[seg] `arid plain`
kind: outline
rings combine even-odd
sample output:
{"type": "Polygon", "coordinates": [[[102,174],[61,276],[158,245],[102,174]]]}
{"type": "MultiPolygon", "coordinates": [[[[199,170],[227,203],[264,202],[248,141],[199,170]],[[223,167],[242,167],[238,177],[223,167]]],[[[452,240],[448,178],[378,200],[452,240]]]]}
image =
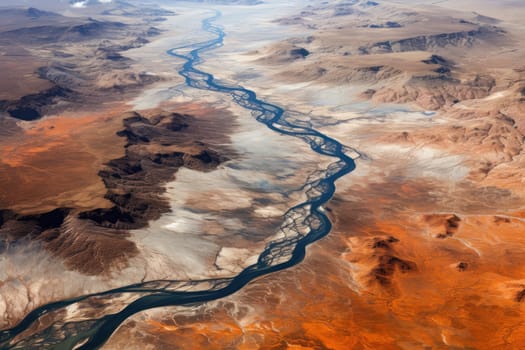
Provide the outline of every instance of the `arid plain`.
{"type": "MultiPolygon", "coordinates": [[[[252,116],[221,93],[190,88],[176,72],[182,62],[165,54],[171,48],[207,39],[200,23],[214,7],[223,13],[218,23],[226,34],[223,46],[205,54],[199,68],[232,85],[237,83],[256,92],[260,98],[283,107],[289,117],[336,139],[353,150],[358,168],[337,182],[337,192],[325,208],[334,226],[328,236],[308,247],[306,259],[297,266],[256,279],[235,294],[208,303],[154,309],[138,313],[124,322],[103,349],[518,349],[525,343],[525,268],[525,208],[523,143],[525,130],[525,67],[522,62],[525,49],[525,5],[517,1],[349,1],[180,3],[153,1],[138,11],[121,3],[88,1],[77,6],[61,6],[52,1],[41,2],[41,10],[22,8],[0,10],[0,15],[18,20],[0,22],[0,69],[6,77],[1,84],[0,196],[2,248],[0,284],[1,328],[13,327],[23,316],[41,304],[148,280],[193,280],[231,277],[256,260],[258,255],[277,234],[285,211],[305,198],[304,181],[331,161],[316,154],[300,139],[279,135],[253,120],[252,116]],[[47,36],[30,34],[35,22],[50,29],[47,36]]],[[[112,313],[132,302],[124,297],[103,308],[67,310],[53,314],[19,336],[17,341],[37,333],[53,322],[62,323],[112,313]]]]}

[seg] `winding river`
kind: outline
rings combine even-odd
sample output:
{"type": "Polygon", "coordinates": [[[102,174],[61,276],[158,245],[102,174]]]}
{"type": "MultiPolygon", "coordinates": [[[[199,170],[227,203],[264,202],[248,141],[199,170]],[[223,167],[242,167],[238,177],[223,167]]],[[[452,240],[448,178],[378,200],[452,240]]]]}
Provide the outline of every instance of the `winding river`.
{"type": "MultiPolygon", "coordinates": [[[[170,49],[168,54],[185,62],[179,72],[185,79],[188,86],[199,89],[214,91],[230,95],[235,103],[250,111],[259,122],[278,133],[300,138],[309,144],[313,151],[334,160],[326,169],[310,176],[303,187],[306,195],[305,201],[289,209],[284,216],[281,228],[282,237],[269,243],[259,257],[256,263],[246,268],[235,277],[213,280],[191,281],[152,281],[127,286],[99,293],[86,295],[44,305],[32,311],[16,327],[0,332],[0,349],[52,348],[57,349],[99,349],[127,318],[141,311],[158,307],[201,303],[225,297],[236,292],[255,279],[296,265],[304,259],[306,247],[329,233],[331,229],[331,223],[322,206],[328,202],[335,193],[335,182],[356,168],[354,160],[349,154],[352,150],[344,146],[337,141],[302,123],[289,121],[285,110],[279,106],[265,102],[257,97],[256,93],[239,86],[231,86],[215,79],[213,75],[195,68],[203,60],[200,55],[205,52],[222,46],[226,34],[219,26],[212,24],[222,15],[217,11],[213,16],[202,21],[202,29],[212,34],[213,38],[207,41],[170,49]],[[95,313],[95,317],[71,321],[54,319],[53,323],[43,327],[41,322],[44,316],[59,318],[58,313],[62,311],[93,308],[93,301],[107,300],[109,304],[113,298],[124,298],[130,302],[122,309],[95,313]],[[39,325],[39,331],[24,337],[25,331],[39,325]]],[[[104,308],[109,309],[108,304],[102,304],[104,308]]]]}

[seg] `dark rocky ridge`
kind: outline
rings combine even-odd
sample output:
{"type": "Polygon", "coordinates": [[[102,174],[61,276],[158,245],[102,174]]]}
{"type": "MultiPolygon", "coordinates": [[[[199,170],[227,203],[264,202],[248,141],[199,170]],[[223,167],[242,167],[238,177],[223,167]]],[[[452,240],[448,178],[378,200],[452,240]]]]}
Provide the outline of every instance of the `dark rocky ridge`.
{"type": "Polygon", "coordinates": [[[421,61],[424,63],[428,64],[432,64],[439,65],[446,67],[450,67],[453,66],[453,63],[441,56],[437,55],[432,55],[429,59],[421,61]]]}
{"type": "Polygon", "coordinates": [[[490,26],[481,26],[474,30],[439,34],[433,35],[424,35],[392,41],[377,42],[367,46],[359,47],[360,54],[381,53],[405,52],[412,51],[431,51],[437,48],[441,48],[449,46],[460,47],[471,47],[475,44],[482,41],[501,40],[504,36],[504,31],[498,27],[490,26]]]}
{"type": "MultiPolygon", "coordinates": [[[[401,88],[395,91],[395,101],[400,102],[413,102],[420,103],[427,109],[432,110],[436,110],[446,105],[452,105],[461,101],[486,97],[491,93],[496,83],[494,77],[487,75],[476,75],[469,80],[463,81],[452,76],[447,69],[438,75],[432,74],[417,76],[413,76],[405,82],[401,88]]],[[[384,97],[388,95],[388,89],[380,92],[384,97]]],[[[377,90],[373,95],[375,99],[378,94],[377,90]]],[[[391,102],[390,97],[382,100],[391,102]]],[[[447,67],[440,67],[444,69],[447,67]]]]}
{"type": "Polygon", "coordinates": [[[24,96],[16,101],[0,101],[0,110],[8,113],[12,117],[20,120],[29,121],[39,119],[47,110],[50,107],[56,103],[65,100],[72,101],[78,97],[77,93],[69,89],[58,86],[56,86],[38,93],[24,96]]]}
{"type": "Polygon", "coordinates": [[[521,303],[521,302],[525,301],[525,289],[522,290],[516,294],[515,301],[516,299],[516,301],[521,303]]]}
{"type": "Polygon", "coordinates": [[[368,1],[366,2],[361,4],[362,7],[373,7],[381,5],[377,2],[373,1],[368,1]]]}
{"type": "Polygon", "coordinates": [[[101,209],[80,213],[79,218],[92,220],[101,226],[122,229],[127,229],[144,227],[148,221],[158,219],[162,213],[169,211],[169,203],[161,195],[165,192],[163,184],[173,179],[173,175],[181,166],[203,171],[208,171],[215,168],[226,159],[203,143],[195,140],[192,146],[196,153],[190,154],[171,148],[178,140],[177,133],[184,129],[189,128],[193,121],[193,117],[176,113],[164,114],[149,119],[133,112],[129,117],[124,120],[125,129],[120,131],[118,135],[127,139],[126,152],[124,157],[110,161],[105,169],[99,173],[108,191],[105,197],[115,205],[109,209],[101,209]]]}
{"type": "Polygon", "coordinates": [[[382,255],[379,259],[378,265],[372,270],[372,274],[374,278],[380,285],[385,286],[390,286],[392,278],[396,269],[402,273],[406,273],[412,271],[417,270],[417,265],[413,262],[406,260],[404,260],[398,257],[389,255],[382,255]]]}
{"type": "Polygon", "coordinates": [[[129,235],[127,230],[145,227],[150,220],[158,219],[162,213],[168,212],[170,208],[168,201],[162,196],[165,191],[164,184],[172,179],[179,168],[186,167],[202,171],[211,171],[227,159],[209,146],[198,139],[204,136],[198,132],[200,123],[193,116],[174,113],[158,113],[148,118],[131,111],[124,118],[124,127],[117,135],[126,138],[125,155],[120,158],[111,160],[99,174],[107,189],[106,198],[114,205],[109,208],[102,208],[81,212],[74,208],[57,208],[49,212],[26,215],[22,215],[10,210],[0,210],[0,253],[31,241],[39,243],[50,252],[64,261],[68,267],[86,274],[94,275],[108,272],[116,264],[126,264],[127,259],[137,254],[138,250],[134,243],[126,239],[129,235]]]}
{"type": "Polygon", "coordinates": [[[46,213],[31,215],[22,215],[10,210],[0,210],[0,236],[5,236],[15,240],[25,236],[29,233],[39,234],[40,233],[50,229],[54,229],[60,227],[71,210],[67,208],[58,208],[46,213]],[[17,226],[24,227],[24,230],[15,230],[9,229],[13,221],[19,222],[17,226]]]}
{"type": "Polygon", "coordinates": [[[0,43],[6,44],[13,41],[22,44],[27,44],[31,45],[38,44],[49,44],[59,42],[76,42],[101,38],[108,36],[111,32],[124,30],[128,25],[118,22],[97,21],[93,19],[89,19],[84,23],[70,25],[68,24],[45,25],[35,27],[21,28],[0,33],[0,43]]]}
{"type": "Polygon", "coordinates": [[[376,29],[389,28],[399,28],[403,27],[402,25],[397,22],[392,21],[388,21],[383,24],[371,24],[366,27],[376,29]]]}
{"type": "Polygon", "coordinates": [[[377,263],[370,273],[371,281],[377,282],[384,287],[390,287],[392,283],[392,279],[395,272],[397,270],[402,273],[405,273],[417,270],[417,265],[411,261],[402,259],[395,255],[395,251],[393,245],[399,242],[398,238],[391,236],[387,237],[376,237],[372,245],[372,249],[374,250],[374,256],[377,257],[377,263]]]}
{"type": "Polygon", "coordinates": [[[459,227],[461,220],[457,215],[452,215],[452,216],[446,219],[444,226],[444,233],[442,233],[438,234],[437,238],[443,239],[445,238],[452,237],[457,231],[459,227]]]}
{"type": "Polygon", "coordinates": [[[57,13],[45,11],[33,7],[27,8],[17,8],[0,8],[0,32],[4,32],[6,31],[47,25],[60,23],[63,24],[68,22],[67,18],[57,13]]]}
{"type": "Polygon", "coordinates": [[[435,69],[434,70],[435,73],[446,75],[451,73],[451,70],[454,64],[450,61],[441,56],[437,55],[432,55],[429,59],[421,61],[423,62],[423,63],[431,65],[438,65],[439,67],[435,69]]]}
{"type": "Polygon", "coordinates": [[[0,18],[5,16],[6,17],[24,16],[34,20],[39,19],[43,17],[47,17],[58,18],[63,16],[56,13],[47,11],[40,10],[33,7],[26,8],[28,9],[10,8],[0,9],[0,18]]]}
{"type": "MultiPolygon", "coordinates": [[[[52,87],[43,91],[36,90],[16,100],[0,100],[0,112],[4,112],[17,119],[29,121],[39,119],[42,115],[50,113],[59,113],[80,103],[85,104],[97,105],[107,100],[109,92],[132,94],[139,88],[160,80],[158,76],[135,71],[131,68],[133,61],[121,53],[127,50],[140,47],[149,42],[148,38],[160,34],[160,30],[147,24],[147,15],[139,16],[141,22],[125,23],[88,18],[68,17],[32,8],[26,9],[8,9],[0,10],[0,48],[18,47],[28,57],[37,49],[40,58],[47,63],[35,71],[38,78],[49,81],[52,87]]],[[[134,7],[138,12],[142,7],[134,7]]],[[[112,5],[121,6],[120,2],[112,5]]]]}
{"type": "Polygon", "coordinates": [[[311,54],[310,53],[310,52],[304,48],[295,48],[291,50],[290,51],[290,55],[293,59],[304,58],[311,54]]]}
{"type": "Polygon", "coordinates": [[[148,19],[151,21],[161,21],[162,17],[173,16],[177,14],[172,11],[160,8],[139,8],[129,5],[131,6],[121,6],[111,9],[105,10],[101,13],[104,15],[133,17],[140,15],[141,16],[153,17],[148,19]]]}

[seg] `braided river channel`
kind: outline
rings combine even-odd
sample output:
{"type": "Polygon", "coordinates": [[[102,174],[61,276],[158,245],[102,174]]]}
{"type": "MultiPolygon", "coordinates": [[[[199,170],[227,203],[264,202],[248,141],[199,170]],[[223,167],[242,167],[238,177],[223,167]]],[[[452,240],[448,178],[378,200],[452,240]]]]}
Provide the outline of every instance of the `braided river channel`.
{"type": "Polygon", "coordinates": [[[268,243],[254,264],[247,267],[235,277],[195,281],[167,280],[149,281],[51,303],[39,307],[31,312],[15,327],[0,332],[0,349],[100,349],[123,322],[131,316],[142,311],[160,307],[203,303],[226,297],[238,291],[255,279],[296,265],[305,258],[306,247],[330,233],[332,225],[323,207],[333,196],[336,189],[335,182],[355,169],[355,161],[350,155],[352,150],[335,140],[312,128],[306,123],[288,120],[286,110],[281,107],[259,99],[255,92],[236,85],[220,82],[211,74],[198,69],[198,65],[203,62],[202,54],[222,46],[226,34],[215,22],[221,15],[219,11],[202,21],[202,29],[213,37],[206,41],[170,49],[167,53],[175,59],[185,62],[179,72],[184,78],[189,87],[217,92],[230,96],[234,103],[250,111],[256,120],[277,133],[302,139],[316,153],[333,159],[328,168],[310,175],[302,187],[307,197],[303,202],[292,207],[284,215],[279,238],[268,243]],[[36,327],[45,317],[60,311],[85,309],[94,303],[94,299],[107,305],[104,313],[93,312],[93,316],[87,316],[80,319],[60,322],[56,321],[29,336],[23,336],[26,331],[36,327]],[[130,300],[125,307],[117,310],[107,306],[116,298],[130,300]]]}

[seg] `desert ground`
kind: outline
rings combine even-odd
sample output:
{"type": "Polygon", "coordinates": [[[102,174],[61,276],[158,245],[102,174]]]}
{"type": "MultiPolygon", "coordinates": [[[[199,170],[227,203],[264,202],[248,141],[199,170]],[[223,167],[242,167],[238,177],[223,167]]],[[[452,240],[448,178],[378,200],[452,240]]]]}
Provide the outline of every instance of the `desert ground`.
{"type": "Polygon", "coordinates": [[[524,272],[519,262],[524,257],[523,138],[524,105],[522,76],[523,32],[520,16],[525,10],[519,2],[438,2],[383,1],[371,6],[369,2],[344,2],[305,6],[291,15],[278,18],[258,12],[257,29],[249,31],[255,24],[223,20],[226,30],[233,34],[205,65],[221,77],[248,85],[266,98],[283,105],[328,134],[363,153],[355,171],[338,183],[338,192],[328,207],[335,224],[331,235],[308,250],[306,262],[293,269],[258,281],[235,296],[193,309],[145,312],[129,321],[106,346],[116,348],[133,333],[145,346],[156,338],[164,348],[225,348],[254,349],[416,349],[427,348],[518,349],[524,338],[523,317],[524,272]],[[268,33],[276,23],[290,36],[281,41],[268,33]]]}
{"type": "MultiPolygon", "coordinates": [[[[225,31],[224,45],[204,53],[200,69],[233,86],[239,83],[265,101],[283,107],[288,118],[325,134],[353,150],[357,169],[336,182],[336,192],[324,208],[333,225],[330,235],[308,246],[305,260],[294,267],[256,279],[234,294],[204,303],[158,308],[137,313],[125,320],[102,349],[519,349],[525,341],[525,268],[525,208],[523,143],[525,130],[525,68],[521,60],[525,50],[525,5],[518,1],[441,1],[377,0],[284,2],[246,1],[145,2],[142,12],[124,3],[78,2],[65,6],[44,2],[38,11],[26,6],[0,10],[0,15],[17,21],[0,21],[0,69],[5,76],[0,89],[0,170],[0,228],[1,242],[0,308],[2,329],[12,327],[38,305],[145,281],[199,281],[233,277],[255,262],[268,243],[276,239],[287,209],[306,199],[305,180],[330,165],[331,160],[312,151],[302,139],[280,135],[255,121],[250,113],[219,92],[191,88],[177,72],[183,61],[165,54],[172,48],[205,40],[211,35],[201,30],[201,22],[215,8],[223,14],[216,22],[225,31]],[[37,37],[29,28],[37,25],[48,30],[37,37]]],[[[13,340],[23,347],[46,332],[47,326],[100,318],[123,309],[138,297],[123,295],[119,298],[90,300],[47,316],[13,340]]]]}

